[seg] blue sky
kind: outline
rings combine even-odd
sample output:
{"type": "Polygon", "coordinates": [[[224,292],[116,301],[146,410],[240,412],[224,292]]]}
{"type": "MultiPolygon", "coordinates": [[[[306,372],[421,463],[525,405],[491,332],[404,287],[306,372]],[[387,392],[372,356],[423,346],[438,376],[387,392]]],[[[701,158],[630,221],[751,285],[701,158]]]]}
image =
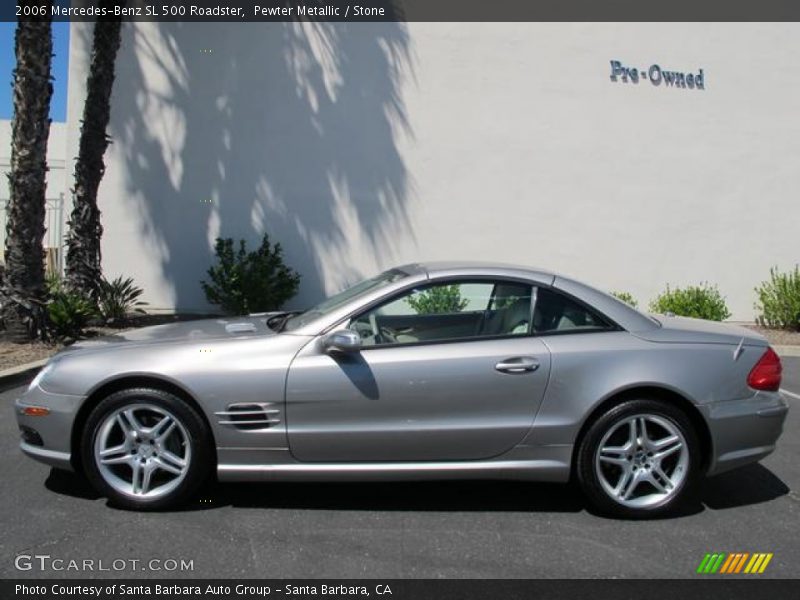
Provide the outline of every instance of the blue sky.
{"type": "MultiPolygon", "coordinates": [[[[69,22],[53,22],[53,51],[54,55],[52,64],[53,92],[50,115],[53,121],[58,121],[62,122],[66,120],[67,88],[69,45],[69,22]]],[[[12,92],[13,79],[12,72],[15,66],[14,35],[16,22],[0,22],[0,119],[11,119],[13,115],[12,92]]]]}

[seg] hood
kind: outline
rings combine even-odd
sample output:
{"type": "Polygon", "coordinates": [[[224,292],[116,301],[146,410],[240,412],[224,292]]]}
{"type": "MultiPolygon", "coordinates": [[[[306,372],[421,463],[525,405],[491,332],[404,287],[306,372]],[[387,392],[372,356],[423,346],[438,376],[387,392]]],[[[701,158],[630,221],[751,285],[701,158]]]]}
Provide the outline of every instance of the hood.
{"type": "Polygon", "coordinates": [[[768,347],[768,340],[760,334],[750,329],[733,324],[692,318],[660,315],[651,315],[662,326],[652,330],[641,332],[633,332],[636,336],[649,341],[669,343],[715,343],[737,345],[742,341],[744,345],[768,347]]]}
{"type": "Polygon", "coordinates": [[[184,341],[199,341],[221,339],[236,337],[270,336],[276,333],[266,326],[267,315],[226,318],[216,318],[188,321],[145,327],[121,332],[75,343],[68,347],[66,351],[92,348],[96,349],[125,344],[143,344],[184,341]]]}

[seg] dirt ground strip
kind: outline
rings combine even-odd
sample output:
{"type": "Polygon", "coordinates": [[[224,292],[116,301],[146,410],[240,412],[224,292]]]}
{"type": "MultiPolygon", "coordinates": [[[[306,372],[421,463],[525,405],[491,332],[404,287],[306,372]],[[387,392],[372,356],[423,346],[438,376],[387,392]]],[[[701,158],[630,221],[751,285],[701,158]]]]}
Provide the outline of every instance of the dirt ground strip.
{"type": "Polygon", "coordinates": [[[748,327],[767,337],[771,344],[781,346],[795,345],[800,346],[800,332],[780,330],[767,329],[753,325],[748,327]]]}

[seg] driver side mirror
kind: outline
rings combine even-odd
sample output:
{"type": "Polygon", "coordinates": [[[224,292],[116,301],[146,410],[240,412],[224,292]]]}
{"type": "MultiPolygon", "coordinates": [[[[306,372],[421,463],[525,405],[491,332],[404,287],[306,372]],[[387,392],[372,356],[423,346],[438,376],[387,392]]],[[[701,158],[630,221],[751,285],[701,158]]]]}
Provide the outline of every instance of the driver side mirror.
{"type": "Polygon", "coordinates": [[[354,331],[345,329],[335,331],[325,336],[322,341],[323,346],[326,351],[347,352],[356,352],[360,350],[362,345],[360,335],[354,331]]]}

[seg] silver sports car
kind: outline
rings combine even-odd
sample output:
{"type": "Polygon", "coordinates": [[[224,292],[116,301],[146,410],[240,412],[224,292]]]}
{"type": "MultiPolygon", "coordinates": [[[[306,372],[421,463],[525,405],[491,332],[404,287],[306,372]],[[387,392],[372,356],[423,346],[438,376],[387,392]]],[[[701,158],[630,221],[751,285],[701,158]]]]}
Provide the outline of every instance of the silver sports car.
{"type": "Polygon", "coordinates": [[[25,454],[55,467],[80,471],[118,506],[135,509],[158,509],[185,502],[209,476],[228,481],[410,480],[456,478],[507,478],[560,482],[575,478],[598,511],[640,518],[665,513],[686,499],[699,478],[757,461],[773,451],[789,407],[779,392],[781,362],[763,337],[745,328],[693,319],[647,315],[596,289],[553,273],[507,265],[438,263],[408,265],[381,273],[303,312],[264,314],[162,325],[77,344],[51,358],[15,405],[25,454]]]}

